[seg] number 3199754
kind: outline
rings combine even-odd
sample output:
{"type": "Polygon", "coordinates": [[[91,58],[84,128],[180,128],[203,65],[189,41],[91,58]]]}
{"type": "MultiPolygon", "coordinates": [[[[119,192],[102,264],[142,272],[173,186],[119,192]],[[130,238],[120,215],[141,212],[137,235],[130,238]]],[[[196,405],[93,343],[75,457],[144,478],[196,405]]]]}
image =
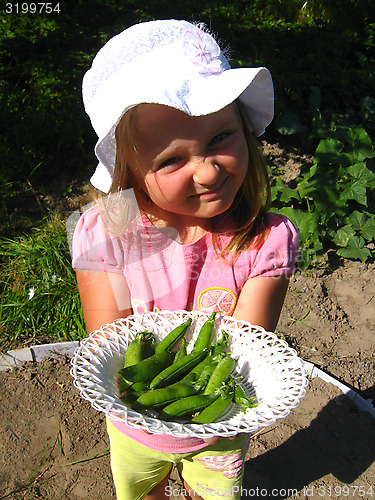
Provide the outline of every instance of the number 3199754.
{"type": "Polygon", "coordinates": [[[29,14],[42,13],[50,14],[53,13],[60,13],[60,6],[58,2],[57,4],[51,3],[29,3],[25,2],[19,3],[14,3],[8,2],[5,6],[5,12],[8,14],[24,14],[31,13],[29,14]]]}

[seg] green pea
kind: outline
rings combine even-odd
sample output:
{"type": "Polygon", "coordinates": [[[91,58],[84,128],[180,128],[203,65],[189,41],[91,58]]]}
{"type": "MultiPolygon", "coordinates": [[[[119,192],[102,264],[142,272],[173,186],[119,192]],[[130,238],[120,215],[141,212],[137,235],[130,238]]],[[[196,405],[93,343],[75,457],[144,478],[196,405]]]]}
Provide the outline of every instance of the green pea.
{"type": "Polygon", "coordinates": [[[192,318],[188,318],[185,322],[175,328],[170,332],[169,332],[167,336],[162,339],[160,343],[156,345],[155,349],[155,353],[158,353],[167,350],[171,349],[184,335],[186,331],[192,322],[192,318]]]}
{"type": "Polygon", "coordinates": [[[201,328],[198,335],[193,348],[193,351],[198,351],[203,350],[208,348],[210,343],[213,332],[214,323],[217,312],[213,312],[206,321],[201,328]]]}
{"type": "Polygon", "coordinates": [[[209,355],[199,363],[193,368],[190,371],[186,376],[185,374],[184,380],[193,381],[197,381],[205,367],[208,366],[213,363],[214,359],[213,356],[209,355]]]}
{"type": "Polygon", "coordinates": [[[181,359],[183,357],[187,355],[187,351],[186,346],[187,346],[187,342],[185,338],[182,338],[181,345],[180,349],[177,352],[174,359],[174,363],[175,363],[181,359]]]}
{"type": "Polygon", "coordinates": [[[157,374],[150,384],[150,389],[155,389],[166,386],[182,377],[183,375],[197,365],[203,358],[207,356],[207,352],[203,351],[198,352],[193,352],[185,356],[175,363],[167,367],[157,374]]]}
{"type": "Polygon", "coordinates": [[[131,366],[138,363],[142,358],[142,343],[144,336],[144,332],[140,332],[135,335],[135,337],[129,344],[126,350],[124,357],[124,367],[131,366]]]}
{"type": "Polygon", "coordinates": [[[141,351],[142,359],[148,358],[149,357],[155,354],[155,337],[153,333],[149,331],[145,331],[144,334],[141,351]]]}
{"type": "Polygon", "coordinates": [[[186,397],[173,402],[166,406],[160,413],[158,417],[161,420],[165,420],[167,421],[182,417],[186,415],[194,413],[199,410],[205,407],[215,400],[219,395],[213,394],[208,395],[200,394],[190,396],[186,397]]]}
{"type": "Polygon", "coordinates": [[[232,393],[228,391],[226,394],[221,395],[205,408],[200,412],[196,415],[192,417],[191,422],[199,424],[205,424],[212,423],[218,420],[223,413],[227,410],[232,402],[233,397],[232,393]]]}
{"type": "Polygon", "coordinates": [[[204,394],[212,394],[219,390],[225,382],[227,382],[236,364],[236,360],[229,356],[226,356],[218,363],[213,372],[210,378],[204,391],[204,394]]]}
{"type": "Polygon", "coordinates": [[[195,394],[197,391],[192,385],[181,381],[162,388],[149,390],[138,397],[137,404],[145,407],[156,406],[164,406],[176,400],[195,394]]]}
{"type": "Polygon", "coordinates": [[[124,368],[120,370],[120,374],[123,379],[129,383],[133,383],[138,382],[149,379],[155,377],[159,373],[165,368],[173,362],[174,354],[168,351],[162,351],[151,356],[141,361],[135,365],[129,366],[124,368]]]}

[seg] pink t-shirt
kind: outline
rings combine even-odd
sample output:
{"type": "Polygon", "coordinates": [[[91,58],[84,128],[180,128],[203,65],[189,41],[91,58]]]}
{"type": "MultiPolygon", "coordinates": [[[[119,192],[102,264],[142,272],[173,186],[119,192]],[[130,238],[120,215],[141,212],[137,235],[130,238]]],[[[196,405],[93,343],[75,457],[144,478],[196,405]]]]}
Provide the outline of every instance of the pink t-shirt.
{"type": "MultiPolygon", "coordinates": [[[[146,217],[135,218],[120,237],[113,237],[105,230],[97,205],[82,214],[75,229],[72,248],[73,256],[73,268],[83,270],[89,270],[123,274],[127,280],[133,312],[140,313],[156,310],[202,310],[208,312],[216,310],[224,311],[228,315],[232,314],[242,288],[247,280],[254,277],[289,276],[293,273],[298,250],[298,234],[296,229],[286,217],[269,212],[270,229],[266,240],[260,248],[243,251],[233,264],[217,256],[213,247],[210,233],[206,234],[194,243],[182,245],[174,238],[174,234],[164,228],[154,227],[146,217]]],[[[150,448],[169,453],[184,453],[198,450],[207,445],[201,439],[193,438],[181,439],[169,435],[147,434],[141,430],[132,428],[123,423],[113,420],[115,427],[123,433],[150,448]]],[[[230,240],[229,235],[223,237],[223,243],[230,240]]]]}

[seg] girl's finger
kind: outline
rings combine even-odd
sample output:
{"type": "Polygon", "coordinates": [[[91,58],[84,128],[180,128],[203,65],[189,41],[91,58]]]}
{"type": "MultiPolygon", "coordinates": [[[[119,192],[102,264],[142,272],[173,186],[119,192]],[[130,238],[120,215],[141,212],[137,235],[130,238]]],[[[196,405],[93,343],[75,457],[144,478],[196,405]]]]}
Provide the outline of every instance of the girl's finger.
{"type": "Polygon", "coordinates": [[[213,436],[212,438],[208,438],[204,439],[204,442],[210,445],[213,445],[217,443],[221,438],[220,436],[213,436]]]}

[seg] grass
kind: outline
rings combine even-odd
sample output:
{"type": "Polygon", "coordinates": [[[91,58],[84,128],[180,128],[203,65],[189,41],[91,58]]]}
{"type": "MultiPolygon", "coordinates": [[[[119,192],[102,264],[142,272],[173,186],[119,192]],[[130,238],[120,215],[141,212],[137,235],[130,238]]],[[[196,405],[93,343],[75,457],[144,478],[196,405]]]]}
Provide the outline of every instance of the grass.
{"type": "Polygon", "coordinates": [[[2,294],[0,306],[0,350],[4,351],[28,342],[40,343],[42,339],[50,339],[56,341],[67,341],[78,340],[86,335],[74,270],[71,266],[71,261],[64,220],[56,213],[52,213],[42,221],[41,226],[33,230],[30,234],[14,239],[4,239],[0,241],[0,255],[2,261],[0,267],[0,285],[2,294]]]}

